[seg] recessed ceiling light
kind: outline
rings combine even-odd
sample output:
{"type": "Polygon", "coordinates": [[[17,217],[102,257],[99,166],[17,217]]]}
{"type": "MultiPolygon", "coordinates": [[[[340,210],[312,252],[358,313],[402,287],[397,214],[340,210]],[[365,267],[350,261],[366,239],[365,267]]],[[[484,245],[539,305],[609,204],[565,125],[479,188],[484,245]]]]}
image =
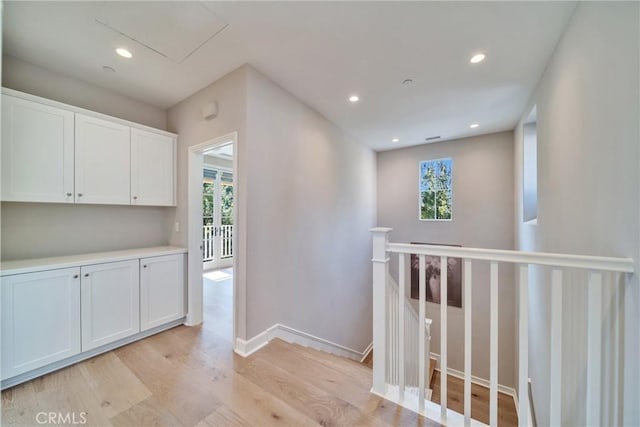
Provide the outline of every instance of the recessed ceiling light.
{"type": "Polygon", "coordinates": [[[478,128],[479,126],[479,124],[477,123],[473,123],[475,124],[471,124],[470,127],[471,128],[478,128]]]}
{"type": "Polygon", "coordinates": [[[359,96],[355,95],[353,95],[349,97],[349,101],[353,103],[360,101],[359,100],[359,96]]]}
{"type": "Polygon", "coordinates": [[[117,54],[125,58],[132,58],[132,53],[128,50],[124,48],[117,48],[116,51],[117,54]]]}
{"type": "Polygon", "coordinates": [[[470,63],[474,64],[482,62],[486,57],[487,56],[483,53],[477,53],[470,58],[470,63]]]}
{"type": "Polygon", "coordinates": [[[393,137],[392,142],[396,143],[400,141],[399,138],[394,138],[393,137]]]}

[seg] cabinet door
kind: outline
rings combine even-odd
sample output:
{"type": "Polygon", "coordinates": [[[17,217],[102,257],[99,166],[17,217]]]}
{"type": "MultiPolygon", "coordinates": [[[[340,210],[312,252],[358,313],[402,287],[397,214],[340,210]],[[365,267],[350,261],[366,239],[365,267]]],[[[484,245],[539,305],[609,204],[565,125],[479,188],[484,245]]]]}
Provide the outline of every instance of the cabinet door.
{"type": "Polygon", "coordinates": [[[137,129],[131,128],[131,203],[135,205],[145,205],[168,206],[175,205],[175,138],[137,129]]]}
{"type": "Polygon", "coordinates": [[[2,320],[2,380],[6,379],[80,353],[80,268],[68,268],[34,273],[20,274],[1,278],[2,320]]]}
{"type": "Polygon", "coordinates": [[[86,266],[81,267],[82,338],[82,351],[86,351],[135,334],[140,331],[139,310],[139,260],[132,260],[86,266]]]}
{"type": "Polygon", "coordinates": [[[75,144],[75,177],[76,203],[111,204],[130,204],[129,198],[130,192],[130,127],[92,117],[76,114],[75,127],[76,131],[75,144]]]}
{"type": "Polygon", "coordinates": [[[184,300],[185,289],[184,282],[184,254],[145,258],[140,260],[141,265],[140,280],[141,307],[140,311],[141,323],[141,330],[146,330],[183,317],[185,313],[184,300]]]}
{"type": "Polygon", "coordinates": [[[9,201],[73,203],[74,183],[74,113],[69,111],[2,94],[2,200],[9,201]]]}

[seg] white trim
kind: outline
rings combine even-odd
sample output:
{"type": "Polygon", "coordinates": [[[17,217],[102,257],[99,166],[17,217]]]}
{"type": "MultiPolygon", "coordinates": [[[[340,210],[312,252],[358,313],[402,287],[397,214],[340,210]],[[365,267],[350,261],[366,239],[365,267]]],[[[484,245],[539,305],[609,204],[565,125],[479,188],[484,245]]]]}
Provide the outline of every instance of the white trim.
{"type": "Polygon", "coordinates": [[[266,345],[273,339],[278,338],[289,343],[300,345],[358,361],[362,361],[373,348],[373,342],[362,352],[350,348],[281,324],[275,324],[247,341],[236,337],[234,351],[239,355],[246,358],[266,345]]]}
{"type": "MultiPolygon", "coordinates": [[[[420,412],[417,410],[418,406],[418,397],[409,393],[405,393],[405,399],[401,401],[399,398],[399,393],[398,386],[386,385],[383,394],[378,393],[372,389],[370,393],[377,395],[398,405],[418,413],[423,416],[431,420],[440,419],[442,409],[441,405],[435,403],[429,400],[424,400],[424,409],[420,412]]],[[[445,409],[446,413],[445,420],[440,421],[440,425],[447,426],[460,426],[464,425],[464,415],[450,409],[445,409]]],[[[470,426],[474,427],[487,425],[473,418],[470,421],[470,426]]]]}
{"type": "MultiPolygon", "coordinates": [[[[515,405],[516,413],[516,414],[519,420],[520,415],[519,414],[519,399],[517,393],[517,392],[514,388],[513,391],[512,397],[515,405]]],[[[529,416],[527,420],[527,425],[530,427],[534,427],[533,424],[533,418],[534,418],[532,413],[531,404],[529,407],[529,416]]],[[[530,385],[531,380],[530,377],[527,383],[527,390],[529,389],[529,385],[530,385]]],[[[529,397],[529,393],[527,393],[527,400],[529,397]]]]}
{"type": "Polygon", "coordinates": [[[371,342],[364,351],[363,354],[362,358],[360,359],[360,363],[364,363],[364,362],[372,351],[373,351],[373,342],[371,342]]]}
{"type": "Polygon", "coordinates": [[[633,258],[588,256],[579,255],[535,252],[526,252],[510,250],[490,249],[418,244],[400,243],[389,243],[386,248],[388,252],[454,257],[467,259],[500,262],[508,262],[518,264],[532,264],[571,268],[580,268],[590,270],[597,270],[630,273],[634,273],[634,262],[633,258]]]}
{"type": "MultiPolygon", "coordinates": [[[[238,213],[241,208],[240,198],[238,196],[238,132],[232,132],[216,138],[188,147],[188,191],[187,213],[188,223],[188,249],[190,254],[187,265],[188,277],[188,309],[186,325],[191,326],[199,324],[203,321],[203,284],[202,279],[203,265],[200,255],[202,220],[201,194],[203,159],[202,150],[232,142],[234,151],[233,164],[234,207],[234,224],[240,226],[238,213]],[[194,200],[199,200],[198,204],[190,202],[194,200]]],[[[238,338],[238,325],[239,313],[246,314],[246,300],[238,297],[245,294],[238,291],[238,278],[241,274],[238,270],[238,252],[232,257],[234,270],[233,279],[233,337],[238,338]]],[[[233,234],[233,243],[234,252],[238,250],[238,229],[233,234]]]]}
{"type": "Polygon", "coordinates": [[[274,338],[274,331],[277,329],[278,325],[276,324],[259,334],[252,338],[248,340],[244,340],[240,338],[236,338],[236,344],[234,350],[237,354],[243,357],[247,357],[254,353],[266,345],[274,338]]]}

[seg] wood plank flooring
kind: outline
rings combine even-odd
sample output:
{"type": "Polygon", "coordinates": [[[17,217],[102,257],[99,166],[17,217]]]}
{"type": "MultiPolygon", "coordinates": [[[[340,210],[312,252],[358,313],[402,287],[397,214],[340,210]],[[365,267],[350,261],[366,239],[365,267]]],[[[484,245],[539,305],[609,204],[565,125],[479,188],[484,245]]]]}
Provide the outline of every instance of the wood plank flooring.
{"type": "MultiPolygon", "coordinates": [[[[205,323],[197,327],[180,326],[2,392],[2,426],[34,426],[48,414],[37,416],[41,412],[75,416],[76,421],[86,418],[88,426],[195,426],[202,427],[225,426],[393,426],[434,426],[438,424],[371,394],[371,370],[362,364],[332,355],[275,340],[258,352],[246,359],[233,354],[231,339],[230,283],[205,281],[205,323]]],[[[73,425],[72,419],[58,420],[57,425],[73,425]]]]}
{"type": "MultiPolygon", "coordinates": [[[[476,384],[472,384],[471,389],[471,408],[472,418],[489,425],[489,389],[476,384]]],[[[498,392],[498,423],[499,427],[515,427],[518,423],[516,408],[512,396],[498,392]]],[[[456,377],[449,375],[447,379],[447,407],[459,413],[464,413],[464,381],[456,377]]],[[[433,390],[431,401],[440,404],[440,371],[435,371],[436,361],[433,357],[430,361],[429,371],[430,385],[433,390]]],[[[373,364],[373,351],[364,359],[363,364],[372,368],[373,364]]]]}
{"type": "MultiPolygon", "coordinates": [[[[471,414],[472,418],[489,425],[489,389],[485,387],[472,383],[471,388],[471,414]]],[[[512,396],[498,392],[498,427],[514,427],[518,425],[518,419],[514,401],[512,396]]],[[[447,407],[459,413],[464,413],[464,381],[456,377],[449,375],[447,377],[447,407]]],[[[440,404],[440,372],[436,370],[432,383],[433,392],[431,401],[440,404]]]]}
{"type": "MultiPolygon", "coordinates": [[[[73,421],[85,419],[88,426],[195,426],[200,427],[235,426],[439,426],[437,422],[429,420],[370,393],[372,375],[369,367],[351,360],[276,340],[248,358],[238,357],[232,350],[230,324],[231,311],[221,300],[230,297],[229,284],[205,281],[205,322],[197,327],[180,326],[7,390],[2,392],[2,426],[54,425],[37,423],[42,419],[41,411],[75,418],[57,419],[55,425],[74,425],[73,421]]],[[[450,407],[457,402],[455,386],[450,382],[450,407]]]]}

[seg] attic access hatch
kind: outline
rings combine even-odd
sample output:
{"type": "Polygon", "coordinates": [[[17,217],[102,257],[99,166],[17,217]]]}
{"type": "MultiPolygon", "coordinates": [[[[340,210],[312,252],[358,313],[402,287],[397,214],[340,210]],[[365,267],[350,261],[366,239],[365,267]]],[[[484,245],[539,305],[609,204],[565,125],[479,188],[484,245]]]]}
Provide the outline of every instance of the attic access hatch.
{"type": "Polygon", "coordinates": [[[170,2],[154,1],[152,2],[103,2],[95,19],[99,23],[111,31],[115,32],[177,63],[181,63],[208,41],[229,25],[216,15],[201,2],[170,2]]]}

